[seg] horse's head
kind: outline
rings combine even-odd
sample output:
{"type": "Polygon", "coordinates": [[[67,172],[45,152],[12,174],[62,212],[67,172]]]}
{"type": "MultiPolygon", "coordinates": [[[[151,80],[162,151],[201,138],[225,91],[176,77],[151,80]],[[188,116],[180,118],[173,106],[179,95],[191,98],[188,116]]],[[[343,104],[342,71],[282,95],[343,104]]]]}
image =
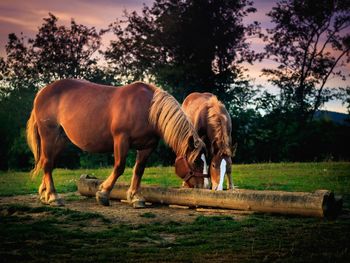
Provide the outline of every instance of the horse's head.
{"type": "Polygon", "coordinates": [[[231,175],[231,168],[232,164],[231,157],[226,155],[222,155],[216,154],[212,159],[210,165],[210,172],[211,186],[212,190],[223,190],[223,186],[224,180],[226,174],[231,175]]]}
{"type": "Polygon", "coordinates": [[[190,136],[188,144],[188,148],[186,152],[185,156],[177,156],[175,163],[175,171],[178,176],[183,180],[185,187],[196,188],[207,188],[209,175],[208,175],[206,157],[205,159],[206,152],[206,148],[204,142],[198,137],[190,136]]]}
{"type": "Polygon", "coordinates": [[[211,186],[212,190],[223,190],[223,186],[225,175],[231,176],[232,158],[233,157],[234,157],[237,146],[237,144],[236,144],[230,149],[231,150],[226,152],[220,151],[216,151],[216,154],[212,157],[209,170],[211,182],[211,186]]]}

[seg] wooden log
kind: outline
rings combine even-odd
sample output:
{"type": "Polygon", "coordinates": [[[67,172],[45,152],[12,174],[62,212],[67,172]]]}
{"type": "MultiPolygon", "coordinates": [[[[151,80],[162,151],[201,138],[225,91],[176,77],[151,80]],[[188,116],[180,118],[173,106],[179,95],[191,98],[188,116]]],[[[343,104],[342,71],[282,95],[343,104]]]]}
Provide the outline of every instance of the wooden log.
{"type": "MultiPolygon", "coordinates": [[[[312,193],[300,192],[270,191],[246,190],[240,189],[224,191],[215,191],[204,189],[174,188],[164,188],[144,185],[141,189],[141,192],[146,201],[153,203],[170,204],[180,205],[194,207],[214,207],[228,209],[244,210],[261,212],[320,217],[324,217],[332,219],[336,217],[340,212],[342,207],[342,199],[336,199],[333,193],[327,190],[318,190],[312,193]]],[[[102,181],[83,174],[78,182],[78,190],[82,196],[94,196],[98,188],[102,181]]],[[[126,200],[126,193],[129,187],[128,185],[117,183],[110,193],[110,199],[126,200]]]]}

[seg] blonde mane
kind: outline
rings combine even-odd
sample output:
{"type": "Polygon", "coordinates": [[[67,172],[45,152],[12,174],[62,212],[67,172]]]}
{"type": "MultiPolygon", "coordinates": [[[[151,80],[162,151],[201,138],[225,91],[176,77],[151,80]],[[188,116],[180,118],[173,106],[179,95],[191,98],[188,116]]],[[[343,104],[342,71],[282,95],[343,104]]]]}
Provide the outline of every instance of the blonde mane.
{"type": "Polygon", "coordinates": [[[225,110],[225,106],[218,100],[216,96],[212,96],[208,101],[207,106],[208,104],[208,125],[214,130],[215,138],[214,136],[214,141],[216,141],[219,147],[219,152],[220,154],[224,154],[230,156],[232,155],[232,153],[230,145],[230,136],[227,132],[227,126],[224,114],[225,110]]]}
{"type": "Polygon", "coordinates": [[[175,99],[175,98],[163,90],[154,86],[151,86],[154,92],[149,114],[149,120],[161,133],[166,143],[175,151],[177,156],[185,156],[189,153],[188,162],[193,163],[196,158],[197,159],[201,151],[206,146],[199,137],[192,124],[181,108],[180,104],[175,99]],[[190,153],[189,144],[192,136],[193,138],[194,149],[190,153]]]}

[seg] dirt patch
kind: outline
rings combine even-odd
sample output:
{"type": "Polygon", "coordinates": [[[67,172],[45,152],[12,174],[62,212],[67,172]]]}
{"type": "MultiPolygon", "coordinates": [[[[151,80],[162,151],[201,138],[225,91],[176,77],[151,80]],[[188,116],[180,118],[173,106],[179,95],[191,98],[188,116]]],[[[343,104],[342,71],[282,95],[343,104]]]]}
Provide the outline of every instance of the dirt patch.
{"type": "MultiPolygon", "coordinates": [[[[151,204],[147,204],[146,208],[140,209],[135,209],[127,203],[114,200],[111,200],[109,208],[97,204],[95,198],[82,197],[79,193],[69,193],[61,195],[65,200],[65,204],[64,208],[76,211],[83,212],[97,213],[101,215],[112,223],[129,224],[136,225],[154,223],[160,222],[164,223],[171,222],[176,222],[180,223],[193,222],[198,216],[203,215],[211,216],[216,215],[221,215],[230,216],[235,220],[240,220],[246,216],[245,214],[238,211],[230,210],[201,209],[178,207],[174,206],[170,207],[166,205],[151,204]]],[[[32,207],[37,207],[44,206],[38,200],[37,195],[32,194],[30,195],[23,195],[8,197],[1,197],[0,201],[0,205],[15,204],[26,205],[32,207]]],[[[96,221],[91,221],[92,225],[92,229],[98,228],[99,222],[95,222],[96,221]]],[[[45,216],[45,214],[41,213],[37,215],[35,214],[32,216],[45,216]]],[[[2,211],[2,213],[6,213],[6,211],[2,211]]]]}

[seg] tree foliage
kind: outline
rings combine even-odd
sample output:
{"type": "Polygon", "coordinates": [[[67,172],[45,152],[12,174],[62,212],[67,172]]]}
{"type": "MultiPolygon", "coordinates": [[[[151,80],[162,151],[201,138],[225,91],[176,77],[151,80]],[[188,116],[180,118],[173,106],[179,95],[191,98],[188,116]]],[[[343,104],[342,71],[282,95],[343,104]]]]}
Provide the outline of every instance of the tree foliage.
{"type": "Polygon", "coordinates": [[[97,66],[98,59],[96,54],[101,45],[101,36],[106,32],[102,29],[99,33],[94,27],[90,28],[77,23],[72,18],[70,27],[57,25],[58,18],[50,13],[48,18],[44,18],[44,24],[40,27],[35,39],[29,39],[34,55],[35,69],[41,81],[45,83],[49,83],[57,79],[70,78],[95,79],[96,72],[100,69],[97,66]]]}
{"type": "Polygon", "coordinates": [[[350,113],[350,86],[346,86],[348,87],[342,88],[340,90],[340,98],[342,101],[343,105],[345,104],[347,108],[349,115],[350,113]]]}
{"type": "Polygon", "coordinates": [[[285,109],[292,109],[296,111],[300,120],[305,120],[334,95],[331,89],[327,88],[327,84],[331,77],[336,77],[346,80],[342,67],[350,61],[350,36],[349,32],[350,24],[350,4],[348,0],[343,1],[331,0],[311,0],[307,1],[289,0],[279,0],[277,4],[268,14],[275,25],[272,29],[268,30],[269,38],[266,48],[266,55],[272,59],[278,64],[277,68],[269,69],[264,69],[264,73],[268,76],[270,81],[280,89],[281,99],[285,109]]]}
{"type": "MultiPolygon", "coordinates": [[[[141,15],[134,12],[126,15],[125,20],[119,20],[110,27],[117,36],[104,55],[110,67],[101,67],[98,54],[104,32],[76,23],[73,18],[69,26],[59,25],[59,19],[51,13],[45,18],[34,39],[10,33],[6,49],[6,58],[0,58],[0,169],[15,168],[29,169],[32,158],[25,141],[25,125],[31,110],[34,97],[37,91],[51,82],[63,78],[81,78],[104,84],[118,85],[117,80],[123,79],[127,82],[138,79],[152,80],[167,89],[180,100],[192,91],[208,91],[217,95],[227,106],[233,122],[232,138],[239,143],[235,162],[330,160],[349,159],[349,126],[342,126],[326,120],[306,121],[303,126],[299,125],[296,112],[304,116],[316,109],[332,95],[326,85],[331,76],[346,77],[334,69],[348,61],[349,34],[343,30],[349,26],[349,1],[298,1],[286,0],[280,1],[270,14],[277,26],[271,31],[266,53],[279,64],[278,68],[265,70],[271,81],[281,89],[281,96],[274,95],[253,86],[250,80],[244,77],[243,61],[253,62],[262,56],[249,49],[247,38],[256,35],[261,36],[258,24],[244,25],[241,19],[255,11],[250,0],[200,0],[156,0],[151,7],[144,7],[141,15]]],[[[112,155],[86,154],[71,145],[57,161],[57,165],[70,168],[83,167],[89,168],[110,165],[113,161],[112,155]]],[[[172,165],[175,156],[164,143],[160,143],[148,165],[172,165]]],[[[349,88],[343,88],[340,98],[349,105],[349,88]]],[[[126,161],[130,167],[134,164],[136,154],[133,150],[126,161]]]]}
{"type": "MultiPolygon", "coordinates": [[[[58,19],[53,14],[49,14],[49,18],[44,18],[44,22],[38,31],[37,36],[33,39],[24,37],[23,35],[10,34],[8,40],[6,47],[6,59],[0,58],[0,120],[1,124],[0,133],[0,141],[1,145],[0,154],[1,159],[0,164],[0,168],[6,168],[9,163],[15,164],[20,158],[16,157],[28,154],[24,133],[25,125],[31,111],[33,99],[37,91],[53,81],[64,78],[81,78],[95,81],[108,83],[112,81],[112,77],[97,65],[97,59],[94,55],[100,47],[101,43],[101,37],[104,31],[97,32],[95,28],[89,28],[85,26],[77,24],[73,19],[69,27],[57,25],[58,19]]],[[[26,161],[22,160],[22,165],[26,161]]]]}
{"type": "Polygon", "coordinates": [[[144,6],[141,16],[135,12],[126,15],[126,20],[118,20],[112,25],[112,29],[117,39],[113,41],[105,54],[106,59],[115,70],[129,81],[150,78],[168,90],[180,100],[193,91],[206,91],[215,93],[223,100],[230,102],[235,93],[232,83],[239,86],[240,82],[234,83],[241,77],[242,71],[240,64],[243,60],[251,62],[256,58],[257,54],[250,50],[246,39],[247,35],[258,33],[259,28],[257,23],[253,23],[247,26],[243,24],[242,19],[249,14],[256,11],[252,6],[252,2],[248,0],[222,0],[218,1],[204,0],[200,1],[188,0],[156,0],[152,7],[144,6]]]}

